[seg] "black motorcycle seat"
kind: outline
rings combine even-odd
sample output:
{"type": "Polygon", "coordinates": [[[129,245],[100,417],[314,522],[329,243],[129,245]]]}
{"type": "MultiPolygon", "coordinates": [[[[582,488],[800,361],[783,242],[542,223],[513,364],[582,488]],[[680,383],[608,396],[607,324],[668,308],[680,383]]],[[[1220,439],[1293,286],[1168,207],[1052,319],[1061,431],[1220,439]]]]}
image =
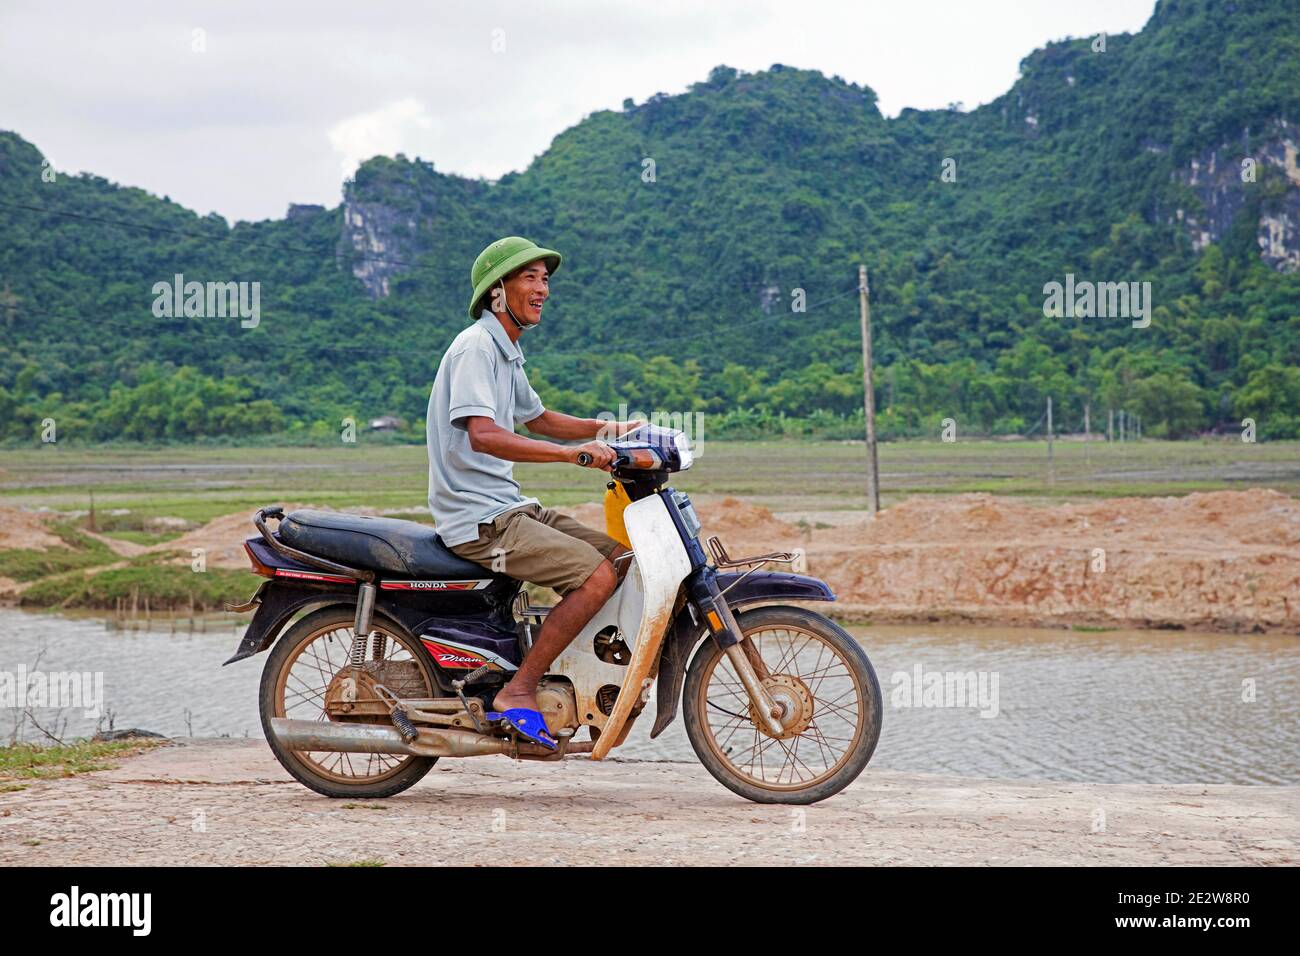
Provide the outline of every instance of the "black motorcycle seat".
{"type": "Polygon", "coordinates": [[[414,579],[462,580],[507,577],[456,555],[446,547],[432,527],[414,521],[303,509],[286,514],[280,522],[277,533],[282,542],[298,550],[351,567],[408,576],[414,579]]]}

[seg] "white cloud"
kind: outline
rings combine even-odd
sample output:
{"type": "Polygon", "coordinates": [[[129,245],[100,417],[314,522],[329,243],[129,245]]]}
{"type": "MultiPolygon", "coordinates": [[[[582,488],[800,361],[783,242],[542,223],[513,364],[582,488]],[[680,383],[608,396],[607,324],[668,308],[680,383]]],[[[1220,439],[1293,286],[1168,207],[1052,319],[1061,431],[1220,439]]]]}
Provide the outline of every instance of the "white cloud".
{"type": "Polygon", "coordinates": [[[328,139],[334,150],[341,155],[341,165],[344,178],[350,177],[362,162],[377,155],[393,155],[400,152],[412,158],[418,155],[429,156],[436,145],[435,137],[437,126],[424,104],[414,97],[407,97],[375,110],[351,116],[333,125],[328,132],[328,139]]]}

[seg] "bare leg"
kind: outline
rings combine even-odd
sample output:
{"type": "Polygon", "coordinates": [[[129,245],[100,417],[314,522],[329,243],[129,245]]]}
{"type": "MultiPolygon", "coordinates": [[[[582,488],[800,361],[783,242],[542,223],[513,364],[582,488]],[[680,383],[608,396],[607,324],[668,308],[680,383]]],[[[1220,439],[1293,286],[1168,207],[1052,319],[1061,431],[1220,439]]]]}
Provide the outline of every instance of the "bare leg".
{"type": "Polygon", "coordinates": [[[493,701],[494,709],[500,711],[515,707],[537,708],[535,693],[539,682],[551,664],[613,594],[617,584],[616,571],[607,559],[599,565],[582,585],[570,592],[548,613],[532,647],[512,680],[499,691],[493,701]]]}

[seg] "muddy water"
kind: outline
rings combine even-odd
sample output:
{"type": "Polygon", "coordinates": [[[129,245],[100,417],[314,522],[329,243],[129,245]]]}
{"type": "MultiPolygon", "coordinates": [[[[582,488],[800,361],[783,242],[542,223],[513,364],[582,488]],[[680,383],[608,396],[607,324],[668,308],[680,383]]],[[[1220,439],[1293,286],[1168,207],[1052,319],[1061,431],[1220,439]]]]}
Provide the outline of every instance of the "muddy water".
{"type": "MultiPolygon", "coordinates": [[[[1242,636],[1147,631],[1090,633],[1044,630],[910,626],[851,629],[872,658],[883,692],[885,722],[872,767],[967,776],[1102,782],[1300,784],[1300,637],[1242,636]]],[[[146,631],[119,631],[94,618],[71,618],[4,610],[0,612],[0,672],[73,670],[103,673],[103,715],[97,720],[82,707],[34,710],[37,721],[48,730],[61,721],[67,737],[93,733],[97,726],[140,727],[168,735],[260,737],[257,691],[263,657],[222,667],[235,648],[243,623],[217,620],[195,634],[167,623],[146,631]]],[[[616,755],[629,759],[695,759],[678,721],[656,741],[647,740],[653,705],[616,755]]],[[[0,737],[7,741],[19,711],[0,707],[0,737]]],[[[29,725],[22,736],[39,740],[42,734],[29,725]]]]}

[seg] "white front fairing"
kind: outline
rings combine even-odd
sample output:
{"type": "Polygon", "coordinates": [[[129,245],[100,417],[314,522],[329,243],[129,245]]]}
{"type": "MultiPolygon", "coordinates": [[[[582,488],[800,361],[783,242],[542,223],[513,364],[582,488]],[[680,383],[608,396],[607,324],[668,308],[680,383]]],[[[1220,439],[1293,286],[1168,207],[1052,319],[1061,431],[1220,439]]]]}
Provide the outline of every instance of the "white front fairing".
{"type": "Polygon", "coordinates": [[[629,504],[622,514],[634,557],[622,584],[547,671],[570,679],[576,696],[579,722],[600,728],[601,734],[591,757],[600,760],[614,745],[640,695],[641,685],[654,669],[681,585],[691,570],[689,557],[663,498],[655,494],[629,504]],[[594,637],[612,624],[631,651],[631,659],[624,665],[602,662],[594,652],[594,637]],[[603,715],[596,700],[600,687],[611,684],[622,688],[610,716],[603,715]]]}

